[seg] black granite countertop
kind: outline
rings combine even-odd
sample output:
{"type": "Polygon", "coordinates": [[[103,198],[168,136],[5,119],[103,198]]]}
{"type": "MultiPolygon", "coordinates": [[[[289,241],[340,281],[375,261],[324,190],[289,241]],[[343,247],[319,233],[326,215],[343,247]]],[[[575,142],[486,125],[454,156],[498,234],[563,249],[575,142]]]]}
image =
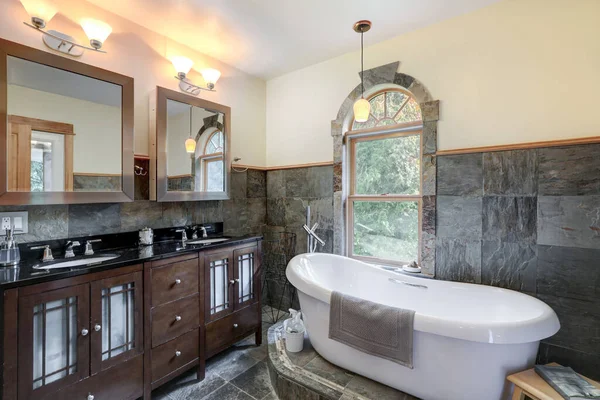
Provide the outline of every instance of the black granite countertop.
{"type": "MultiPolygon", "coordinates": [[[[263,238],[259,235],[246,235],[235,237],[227,237],[226,241],[216,243],[193,245],[189,244],[183,245],[181,240],[166,239],[155,243],[150,246],[139,246],[135,244],[129,244],[123,247],[104,248],[96,251],[94,255],[89,256],[79,255],[73,258],[66,259],[62,257],[56,258],[54,262],[42,263],[39,258],[33,259],[23,259],[17,267],[0,267],[0,290],[40,283],[48,281],[67,278],[127,266],[142,262],[147,262],[195,252],[203,250],[253,242],[263,238]],[[37,267],[63,261],[70,261],[100,257],[104,255],[118,255],[118,257],[98,264],[48,270],[35,268],[37,267]]],[[[212,235],[208,238],[225,237],[217,235],[212,235]]]]}

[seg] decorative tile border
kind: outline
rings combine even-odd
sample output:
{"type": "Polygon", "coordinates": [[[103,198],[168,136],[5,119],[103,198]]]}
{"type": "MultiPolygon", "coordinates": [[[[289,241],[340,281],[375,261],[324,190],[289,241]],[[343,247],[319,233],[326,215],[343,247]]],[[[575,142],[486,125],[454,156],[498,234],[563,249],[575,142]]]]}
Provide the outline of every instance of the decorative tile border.
{"type": "MultiPolygon", "coordinates": [[[[395,62],[364,71],[364,85],[366,94],[385,88],[401,87],[411,92],[415,99],[420,105],[423,122],[422,147],[422,195],[434,201],[427,204],[427,210],[422,210],[428,214],[422,218],[421,235],[421,266],[424,273],[431,276],[435,275],[435,217],[436,209],[435,204],[437,168],[436,158],[437,144],[437,122],[439,118],[439,100],[434,100],[424,85],[412,76],[397,72],[400,62],[395,62]]],[[[361,94],[361,85],[357,85],[350,93],[341,105],[336,119],[331,122],[331,132],[333,140],[334,175],[333,179],[334,195],[334,236],[333,253],[341,255],[347,254],[345,247],[345,233],[346,229],[345,210],[345,194],[347,190],[347,178],[342,167],[344,158],[344,146],[343,133],[349,130],[353,113],[352,106],[361,94]]]]}

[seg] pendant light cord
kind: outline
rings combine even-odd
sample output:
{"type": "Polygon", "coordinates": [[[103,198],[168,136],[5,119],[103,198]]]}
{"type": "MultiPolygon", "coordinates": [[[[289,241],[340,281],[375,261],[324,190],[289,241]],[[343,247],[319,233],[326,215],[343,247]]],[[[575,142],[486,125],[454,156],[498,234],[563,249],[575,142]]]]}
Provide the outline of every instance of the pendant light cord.
{"type": "Polygon", "coordinates": [[[364,35],[364,33],[361,29],[361,90],[362,88],[361,96],[364,100],[364,43],[363,39],[364,35]]]}

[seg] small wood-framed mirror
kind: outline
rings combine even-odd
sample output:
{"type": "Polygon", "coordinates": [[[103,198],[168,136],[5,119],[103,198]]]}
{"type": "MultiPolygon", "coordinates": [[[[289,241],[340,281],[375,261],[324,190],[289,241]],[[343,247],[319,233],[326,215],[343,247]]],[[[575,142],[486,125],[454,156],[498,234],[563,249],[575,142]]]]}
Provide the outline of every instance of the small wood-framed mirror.
{"type": "Polygon", "coordinates": [[[133,158],[134,79],[128,77],[15,43],[0,39],[0,205],[97,203],[122,202],[134,201],[133,158]]]}
{"type": "Polygon", "coordinates": [[[156,91],[150,98],[151,154],[150,172],[151,198],[160,202],[173,201],[221,200],[229,198],[231,161],[230,156],[230,111],[229,107],[160,87],[156,91]]]}

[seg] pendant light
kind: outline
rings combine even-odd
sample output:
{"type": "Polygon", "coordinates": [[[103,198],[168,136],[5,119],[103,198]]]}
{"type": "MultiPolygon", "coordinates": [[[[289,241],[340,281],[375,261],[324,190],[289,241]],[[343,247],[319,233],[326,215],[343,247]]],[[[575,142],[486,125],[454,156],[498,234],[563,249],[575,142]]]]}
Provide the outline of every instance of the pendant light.
{"type": "Polygon", "coordinates": [[[193,129],[192,124],[192,115],[193,107],[190,107],[190,135],[189,137],[185,142],[186,153],[194,154],[196,149],[196,142],[192,136],[193,129]]]}
{"type": "Polygon", "coordinates": [[[353,107],[354,113],[354,117],[356,122],[365,122],[369,119],[370,113],[370,103],[364,97],[364,44],[363,37],[364,33],[369,31],[372,25],[370,21],[366,20],[362,20],[355,23],[354,28],[354,32],[360,33],[361,37],[361,98],[355,102],[353,107]]]}

